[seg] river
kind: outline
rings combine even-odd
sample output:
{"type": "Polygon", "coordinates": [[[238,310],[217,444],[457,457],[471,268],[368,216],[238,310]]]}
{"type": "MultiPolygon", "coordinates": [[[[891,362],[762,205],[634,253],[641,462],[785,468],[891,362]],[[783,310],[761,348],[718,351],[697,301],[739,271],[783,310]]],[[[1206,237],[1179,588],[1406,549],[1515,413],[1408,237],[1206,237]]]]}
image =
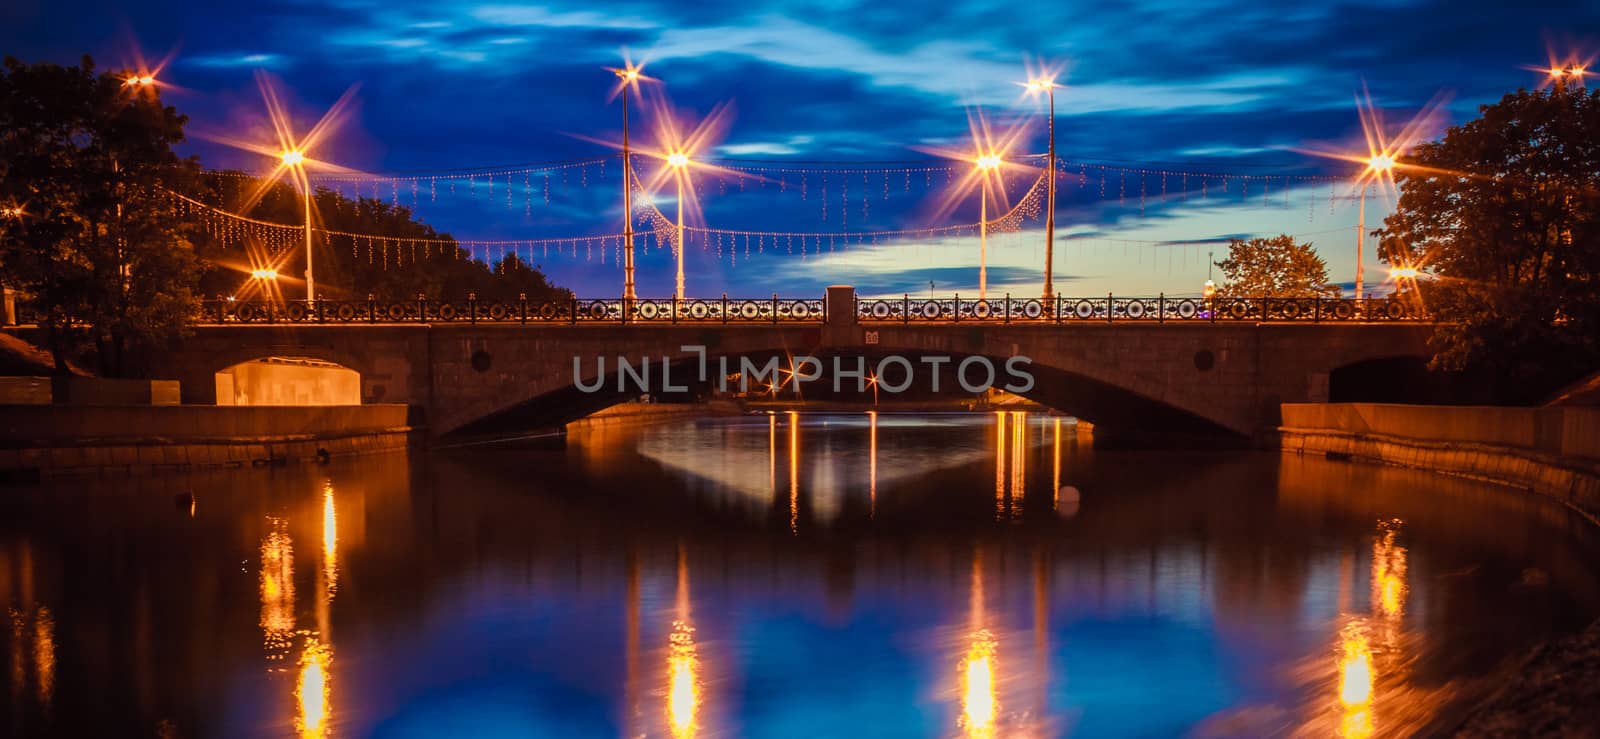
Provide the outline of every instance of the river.
{"type": "Polygon", "coordinates": [[[1070,420],[1018,414],[775,414],[587,430],[560,441],[342,459],[323,465],[207,471],[146,477],[61,478],[0,490],[0,733],[22,736],[626,736],[875,737],[1393,735],[1446,727],[1533,644],[1579,629],[1600,614],[1599,543],[1586,522],[1536,496],[1406,470],[1263,453],[1100,451],[1077,437],[1070,420]]]}

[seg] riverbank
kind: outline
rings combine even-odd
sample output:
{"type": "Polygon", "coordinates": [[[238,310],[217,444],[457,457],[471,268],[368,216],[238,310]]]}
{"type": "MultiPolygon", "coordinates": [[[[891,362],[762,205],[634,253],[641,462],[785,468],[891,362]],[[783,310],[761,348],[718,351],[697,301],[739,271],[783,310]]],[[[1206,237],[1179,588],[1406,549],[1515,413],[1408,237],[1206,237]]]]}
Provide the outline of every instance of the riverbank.
{"type": "MultiPolygon", "coordinates": [[[[1600,409],[1585,407],[1456,407],[1353,403],[1349,404],[1284,404],[1279,432],[1282,453],[1315,454],[1334,459],[1357,459],[1479,480],[1555,498],[1595,525],[1600,525],[1600,409]]],[[[1540,645],[1515,665],[1507,667],[1498,691],[1478,704],[1451,733],[1461,737],[1542,736],[1600,736],[1600,641],[1600,621],[1583,632],[1540,645]]]]}
{"type": "Polygon", "coordinates": [[[1493,737],[1529,736],[1592,737],[1600,735],[1600,621],[1581,633],[1544,644],[1532,651],[1500,689],[1479,705],[1455,731],[1455,736],[1475,739],[1493,737]]]}
{"type": "Polygon", "coordinates": [[[1360,403],[1339,404],[1283,404],[1279,443],[1282,453],[1317,454],[1336,459],[1360,459],[1475,479],[1541,494],[1563,502],[1600,525],[1600,407],[1540,407],[1432,406],[1360,403]]]}
{"type": "Polygon", "coordinates": [[[228,407],[192,405],[123,406],[0,405],[0,479],[28,479],[57,474],[135,474],[196,468],[282,464],[294,461],[320,461],[331,457],[387,451],[406,447],[415,440],[421,426],[410,407],[400,404],[372,404],[355,406],[274,406],[228,407]]]}

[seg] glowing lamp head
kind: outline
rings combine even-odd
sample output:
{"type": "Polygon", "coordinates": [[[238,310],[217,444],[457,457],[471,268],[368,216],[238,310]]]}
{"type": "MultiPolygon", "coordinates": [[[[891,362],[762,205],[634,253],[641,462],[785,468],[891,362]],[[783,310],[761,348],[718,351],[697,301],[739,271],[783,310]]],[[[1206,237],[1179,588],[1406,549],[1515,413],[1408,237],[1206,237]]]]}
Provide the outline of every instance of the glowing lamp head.
{"type": "Polygon", "coordinates": [[[1406,267],[1396,267],[1390,270],[1390,274],[1393,279],[1416,279],[1420,274],[1417,268],[1408,266],[1406,267]]]}
{"type": "Polygon", "coordinates": [[[1368,165],[1369,169],[1379,172],[1386,172],[1392,170],[1396,163],[1393,157],[1386,155],[1377,155],[1368,159],[1368,165]]]}
{"type": "Polygon", "coordinates": [[[998,169],[1001,163],[1001,159],[998,155],[992,154],[988,154],[977,157],[974,161],[976,166],[979,170],[988,171],[998,169]]]}
{"type": "Polygon", "coordinates": [[[252,271],[251,275],[253,279],[262,280],[275,280],[277,277],[277,272],[273,269],[268,268],[264,269],[256,269],[252,271]]]}
{"type": "Polygon", "coordinates": [[[1055,86],[1053,79],[1044,78],[1030,80],[1027,84],[1027,89],[1036,92],[1047,91],[1052,90],[1055,86]]]}
{"type": "Polygon", "coordinates": [[[0,208],[0,216],[11,218],[21,218],[24,214],[23,208],[19,206],[14,206],[10,207],[0,208]]]}
{"type": "Polygon", "coordinates": [[[291,166],[301,165],[305,159],[303,153],[297,150],[289,150],[281,153],[281,160],[284,165],[291,166]]]}
{"type": "Polygon", "coordinates": [[[1560,77],[1566,74],[1566,70],[1558,67],[1554,67],[1549,70],[1549,75],[1552,77],[1560,77]]]}
{"type": "Polygon", "coordinates": [[[145,74],[143,75],[132,75],[125,80],[125,85],[132,87],[144,87],[154,85],[155,79],[153,75],[145,74]]]}
{"type": "Polygon", "coordinates": [[[674,152],[669,155],[666,160],[669,166],[676,168],[682,168],[687,166],[689,162],[688,156],[681,152],[674,152]]]}

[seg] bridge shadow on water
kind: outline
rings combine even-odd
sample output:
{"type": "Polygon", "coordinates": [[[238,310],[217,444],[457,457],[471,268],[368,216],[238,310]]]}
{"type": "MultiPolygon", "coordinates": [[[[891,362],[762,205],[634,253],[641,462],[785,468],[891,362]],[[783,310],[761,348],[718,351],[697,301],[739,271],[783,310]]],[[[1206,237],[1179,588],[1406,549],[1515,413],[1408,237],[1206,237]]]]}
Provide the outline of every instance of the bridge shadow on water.
{"type": "Polygon", "coordinates": [[[810,353],[818,362],[817,378],[795,382],[797,352],[782,350],[749,351],[733,355],[708,353],[703,366],[699,358],[633,360],[623,372],[614,357],[582,358],[573,371],[584,379],[503,409],[446,434],[444,443],[538,435],[623,402],[634,401],[647,394],[654,402],[673,404],[693,403],[736,395],[754,400],[834,403],[839,402],[893,409],[896,402],[975,401],[991,386],[1095,425],[1095,444],[1105,447],[1239,448],[1249,444],[1247,437],[1194,413],[1106,381],[1043,364],[1024,362],[1009,364],[1010,357],[954,352],[819,349],[810,353]],[[776,384],[762,373],[774,361],[776,384]],[[978,359],[965,372],[961,368],[967,359],[978,359]]]}

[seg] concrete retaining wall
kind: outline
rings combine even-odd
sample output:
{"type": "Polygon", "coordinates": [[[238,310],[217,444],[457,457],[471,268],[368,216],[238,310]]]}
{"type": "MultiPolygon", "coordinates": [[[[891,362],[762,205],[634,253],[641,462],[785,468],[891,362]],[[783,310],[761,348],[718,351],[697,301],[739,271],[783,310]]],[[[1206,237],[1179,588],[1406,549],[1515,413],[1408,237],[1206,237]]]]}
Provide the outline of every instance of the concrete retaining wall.
{"type": "Polygon", "coordinates": [[[1284,404],[1281,409],[1283,424],[1279,430],[1281,447],[1285,452],[1321,454],[1366,459],[1488,481],[1538,492],[1561,500],[1593,517],[1600,516],[1600,408],[1578,407],[1525,408],[1421,406],[1390,404],[1351,403],[1347,404],[1284,404]]]}
{"type": "Polygon", "coordinates": [[[14,476],[87,472],[138,472],[208,466],[236,466],[279,463],[316,458],[320,449],[330,456],[403,448],[410,442],[415,426],[411,410],[403,404],[301,407],[133,406],[0,406],[0,470],[14,476]]]}

